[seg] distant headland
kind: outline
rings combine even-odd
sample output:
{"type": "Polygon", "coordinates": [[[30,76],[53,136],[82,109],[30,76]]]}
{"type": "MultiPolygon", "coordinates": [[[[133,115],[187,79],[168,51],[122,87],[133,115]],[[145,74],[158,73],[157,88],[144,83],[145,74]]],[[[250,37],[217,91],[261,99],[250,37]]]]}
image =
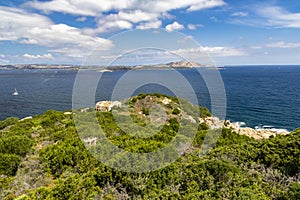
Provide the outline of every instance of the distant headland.
{"type": "MultiPolygon", "coordinates": [[[[172,68],[179,69],[205,68],[216,68],[212,65],[208,64],[203,64],[195,62],[189,61],[174,61],[176,62],[172,62],[160,64],[155,64],[135,65],[131,66],[127,65],[122,65],[102,66],[98,66],[94,65],[90,66],[86,65],[79,65],[57,64],[18,64],[0,65],[0,69],[3,70],[12,70],[17,69],[21,70],[26,69],[65,69],[74,70],[87,69],[101,71],[105,72],[123,70],[148,70],[152,69],[155,70],[172,68]]],[[[221,68],[223,67],[219,67],[217,68],[221,68]]]]}

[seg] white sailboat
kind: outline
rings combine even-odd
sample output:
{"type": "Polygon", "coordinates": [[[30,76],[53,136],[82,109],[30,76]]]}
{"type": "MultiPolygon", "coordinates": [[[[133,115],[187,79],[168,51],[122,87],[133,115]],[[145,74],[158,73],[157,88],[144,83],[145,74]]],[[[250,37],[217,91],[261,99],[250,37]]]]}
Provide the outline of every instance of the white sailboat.
{"type": "Polygon", "coordinates": [[[11,95],[15,96],[19,95],[19,94],[16,88],[15,89],[15,90],[13,94],[11,95]]]}

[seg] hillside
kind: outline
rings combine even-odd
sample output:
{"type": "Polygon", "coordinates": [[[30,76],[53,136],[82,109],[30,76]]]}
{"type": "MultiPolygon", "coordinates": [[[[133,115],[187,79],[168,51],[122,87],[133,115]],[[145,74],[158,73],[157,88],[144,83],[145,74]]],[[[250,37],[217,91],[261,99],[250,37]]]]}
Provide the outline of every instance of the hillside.
{"type": "MultiPolygon", "coordinates": [[[[234,133],[231,129],[223,128],[212,150],[202,156],[200,150],[205,137],[211,138],[218,129],[212,129],[200,120],[211,116],[207,109],[190,104],[186,101],[158,94],[147,95],[143,94],[131,98],[127,101],[121,101],[121,106],[117,106],[109,111],[95,111],[93,108],[70,112],[47,111],[46,113],[22,120],[15,118],[8,118],[0,123],[0,199],[138,199],[300,199],[300,128],[286,135],[271,136],[269,139],[257,140],[247,136],[234,133]],[[106,136],[111,143],[129,152],[142,153],[152,152],[165,147],[174,140],[179,131],[183,142],[189,134],[189,128],[196,127],[195,135],[191,146],[184,150],[183,154],[171,164],[163,168],[148,172],[136,173],[121,171],[107,166],[97,160],[88,150],[106,150],[100,143],[90,146],[88,141],[92,138],[93,126],[89,121],[91,116],[96,116],[99,123],[106,136]],[[137,129],[128,123],[128,117],[141,127],[148,127],[148,129],[137,129]],[[76,126],[74,121],[77,115],[87,122],[76,126]],[[184,110],[180,109],[179,102],[184,105],[184,110]],[[157,130],[154,134],[144,130],[157,130]],[[185,127],[184,131],[180,133],[180,127],[185,127]],[[161,108],[165,110],[164,114],[160,112],[161,108]],[[124,109],[128,104],[129,110],[124,109]],[[154,103],[159,106],[153,108],[154,103]],[[115,121],[116,116],[119,121],[115,121]]],[[[122,161],[112,157],[108,162],[118,165],[122,161]]],[[[140,160],[148,168],[147,161],[140,160]]]]}

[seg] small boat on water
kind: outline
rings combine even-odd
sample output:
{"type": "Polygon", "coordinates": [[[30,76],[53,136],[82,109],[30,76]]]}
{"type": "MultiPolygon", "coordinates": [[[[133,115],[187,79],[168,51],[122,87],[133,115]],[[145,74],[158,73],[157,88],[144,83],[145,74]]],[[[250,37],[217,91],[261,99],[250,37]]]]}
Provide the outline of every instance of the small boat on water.
{"type": "Polygon", "coordinates": [[[15,90],[13,94],[12,95],[14,96],[18,96],[19,94],[16,88],[15,89],[15,90]]]}

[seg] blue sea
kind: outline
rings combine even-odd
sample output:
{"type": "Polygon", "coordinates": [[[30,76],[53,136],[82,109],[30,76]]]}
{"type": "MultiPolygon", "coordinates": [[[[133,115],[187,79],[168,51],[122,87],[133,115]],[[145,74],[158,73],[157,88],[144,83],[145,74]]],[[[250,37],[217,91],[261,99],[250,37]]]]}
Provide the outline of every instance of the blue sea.
{"type": "MultiPolygon", "coordinates": [[[[290,130],[300,127],[300,66],[228,66],[220,70],[221,75],[226,89],[227,112],[226,119],[233,121],[245,122],[246,126],[253,127],[260,125],[267,125],[290,130]]],[[[38,114],[41,114],[47,110],[51,109],[63,111],[72,109],[72,94],[74,82],[77,72],[73,70],[58,70],[49,69],[45,70],[0,70],[0,120],[13,116],[21,118],[38,114]],[[17,87],[19,95],[14,97],[12,94],[17,87]]],[[[211,104],[208,90],[203,80],[196,70],[192,69],[183,69],[178,70],[189,82],[197,95],[199,104],[210,108],[211,104]]],[[[127,71],[105,72],[98,85],[96,93],[96,100],[101,100],[110,99],[115,84],[127,71]]],[[[137,89],[134,94],[142,92],[147,93],[159,92],[171,95],[173,94],[168,88],[155,84],[147,84],[137,89]]],[[[163,74],[168,75],[168,70],[157,70],[151,72],[152,73],[163,74]]],[[[135,71],[137,77],[142,73],[149,73],[149,70],[135,71]]]]}

